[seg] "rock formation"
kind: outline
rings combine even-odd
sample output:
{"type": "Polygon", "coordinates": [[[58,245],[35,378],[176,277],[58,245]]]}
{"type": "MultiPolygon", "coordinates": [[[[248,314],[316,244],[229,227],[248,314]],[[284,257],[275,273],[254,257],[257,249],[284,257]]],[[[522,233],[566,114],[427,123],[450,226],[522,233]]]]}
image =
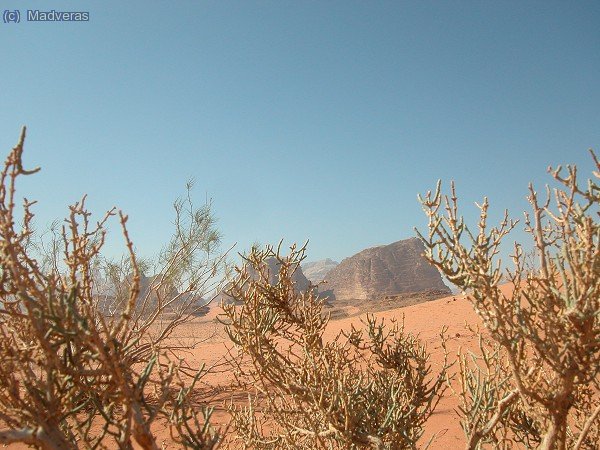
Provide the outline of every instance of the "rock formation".
{"type": "MultiPolygon", "coordinates": [[[[292,279],[294,283],[295,290],[298,292],[305,292],[311,285],[311,283],[304,274],[301,267],[297,267],[293,274],[292,279]]],[[[278,280],[278,276],[280,268],[280,263],[276,258],[272,257],[267,260],[269,279],[270,284],[276,284],[278,280]]]]}
{"type": "Polygon", "coordinates": [[[366,249],[344,260],[336,267],[330,271],[326,277],[326,284],[321,287],[321,291],[328,294],[332,300],[345,299],[358,299],[363,300],[376,299],[400,294],[434,290],[439,291],[440,295],[450,295],[451,291],[444,283],[438,270],[429,264],[422,255],[425,251],[424,246],[418,238],[411,238],[383,246],[366,249]]]}
{"type": "MultiPolygon", "coordinates": [[[[301,267],[297,267],[293,274],[292,279],[296,292],[305,292],[311,287],[311,283],[303,273],[301,267]]],[[[280,265],[279,261],[276,258],[272,257],[266,261],[268,267],[269,283],[272,284],[277,284],[280,265]]],[[[225,287],[215,298],[216,304],[219,304],[220,302],[229,303],[233,300],[230,296],[226,294],[228,286],[225,287]]],[[[259,277],[253,270],[249,270],[249,275],[255,279],[259,277]]]]}
{"type": "Polygon", "coordinates": [[[315,285],[321,282],[326,279],[326,275],[334,268],[339,264],[339,263],[328,258],[328,259],[311,262],[307,262],[302,264],[302,270],[307,279],[311,281],[315,285]]]}

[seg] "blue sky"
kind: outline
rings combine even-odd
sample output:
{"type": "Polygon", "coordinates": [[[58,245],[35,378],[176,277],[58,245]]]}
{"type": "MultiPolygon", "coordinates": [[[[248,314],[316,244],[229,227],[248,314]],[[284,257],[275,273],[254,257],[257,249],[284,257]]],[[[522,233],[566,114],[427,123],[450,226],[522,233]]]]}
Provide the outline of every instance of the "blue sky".
{"type": "MultiPolygon", "coordinates": [[[[42,172],[22,183],[22,194],[40,201],[36,209],[39,229],[68,212],[66,206],[87,192],[91,209],[98,214],[116,204],[130,215],[130,233],[141,254],[152,255],[168,239],[173,218],[172,201],[185,192],[185,183],[191,176],[196,179],[195,198],[199,204],[211,197],[225,246],[237,242],[241,252],[255,242],[310,241],[309,259],[341,259],[364,248],[414,236],[413,228],[427,225],[415,195],[433,188],[437,179],[455,180],[468,218],[475,212],[473,202],[488,194],[496,219],[505,207],[518,217],[526,207],[525,197],[528,180],[541,187],[547,181],[546,166],[574,162],[587,174],[591,168],[587,148],[600,149],[600,2],[493,2],[237,1],[2,1],[3,9],[32,9],[91,12],[89,23],[0,23],[0,147],[6,153],[15,143],[22,123],[29,127],[25,162],[42,166],[42,172]]],[[[117,243],[110,243],[109,252],[119,252],[117,243]]]]}

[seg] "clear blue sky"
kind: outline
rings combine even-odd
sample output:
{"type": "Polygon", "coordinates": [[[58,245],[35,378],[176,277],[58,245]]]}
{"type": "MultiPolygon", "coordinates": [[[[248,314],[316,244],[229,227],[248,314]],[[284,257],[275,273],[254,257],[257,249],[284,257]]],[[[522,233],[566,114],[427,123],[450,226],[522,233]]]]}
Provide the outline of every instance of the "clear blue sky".
{"type": "Polygon", "coordinates": [[[364,248],[413,236],[413,228],[427,225],[415,195],[433,187],[437,179],[455,179],[468,216],[474,212],[473,202],[488,194],[496,216],[505,206],[519,217],[526,206],[524,198],[529,179],[541,187],[548,179],[545,171],[548,164],[577,163],[587,173],[590,168],[587,148],[600,148],[600,2],[454,1],[236,1],[97,1],[3,0],[2,9],[34,8],[90,12],[89,23],[0,23],[0,147],[5,154],[16,142],[21,124],[29,126],[25,163],[42,166],[42,172],[24,182],[22,194],[38,200],[38,228],[67,213],[66,206],[87,192],[94,213],[117,205],[130,215],[131,236],[142,253],[152,255],[168,238],[173,217],[171,203],[183,193],[187,178],[196,178],[195,198],[199,204],[211,196],[225,246],[236,241],[241,252],[254,242],[303,241],[310,238],[309,260],[330,257],[339,260],[364,248]]]}

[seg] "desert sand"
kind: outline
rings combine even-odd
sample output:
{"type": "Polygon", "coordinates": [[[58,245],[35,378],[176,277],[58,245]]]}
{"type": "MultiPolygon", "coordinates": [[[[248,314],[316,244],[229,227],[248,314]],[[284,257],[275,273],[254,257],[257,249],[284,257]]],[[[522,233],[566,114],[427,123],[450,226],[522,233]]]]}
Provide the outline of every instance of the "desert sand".
{"type": "MultiPolygon", "coordinates": [[[[465,324],[477,325],[479,321],[467,299],[460,294],[401,308],[377,312],[376,317],[387,319],[401,319],[404,314],[405,331],[417,333],[426,345],[431,354],[431,362],[434,372],[441,366],[443,359],[443,352],[440,342],[439,334],[442,327],[447,327],[447,345],[451,361],[455,359],[457,350],[461,347],[465,349],[475,349],[477,345],[477,337],[465,328],[465,324]]],[[[195,349],[185,354],[186,360],[192,365],[204,363],[215,366],[215,373],[206,378],[207,385],[227,386],[232,380],[231,372],[225,367],[220,365],[227,350],[227,338],[222,325],[216,320],[221,310],[215,304],[206,316],[196,319],[178,330],[176,337],[184,341],[193,339],[202,341],[195,349]]],[[[465,438],[460,426],[459,419],[454,410],[457,406],[457,400],[448,389],[426,426],[423,443],[436,434],[435,440],[430,448],[434,450],[464,449],[465,438]]],[[[352,316],[330,321],[325,337],[331,340],[339,331],[350,329],[351,325],[359,326],[366,316],[364,304],[347,310],[352,316]]],[[[215,409],[212,421],[216,426],[228,424],[228,416],[224,408],[225,403],[232,395],[217,389],[213,398],[215,409]]],[[[165,440],[165,448],[176,449],[175,444],[169,444],[167,431],[156,426],[157,437],[165,440]]],[[[10,445],[10,449],[21,449],[26,447],[19,445],[10,445]]],[[[244,401],[243,396],[237,396],[236,401],[244,401]]]]}

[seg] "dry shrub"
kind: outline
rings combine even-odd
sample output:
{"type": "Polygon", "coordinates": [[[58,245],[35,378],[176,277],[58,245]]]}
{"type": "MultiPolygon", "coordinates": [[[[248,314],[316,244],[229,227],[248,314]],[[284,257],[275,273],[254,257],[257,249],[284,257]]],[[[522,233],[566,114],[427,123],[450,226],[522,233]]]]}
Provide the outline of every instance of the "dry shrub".
{"type": "Polygon", "coordinates": [[[576,167],[549,169],[558,186],[551,191],[548,187],[544,201],[530,184],[528,198],[533,213],[525,215],[525,230],[532,236],[537,264],[531,267],[520,244],[515,244],[512,256],[514,267],[505,271],[497,257],[501,243],[517,222],[505,215],[499,226],[490,228],[487,223],[488,199],[480,205],[480,220],[475,233],[469,229],[460,215],[454,185],[449,196],[441,194],[439,182],[435,192],[419,198],[429,219],[429,229],[426,237],[418,233],[427,248],[426,257],[447,276],[449,280],[463,290],[480,318],[492,342],[482,344],[482,360],[461,359],[462,371],[461,414],[469,449],[481,448],[487,443],[496,448],[597,449],[600,435],[600,223],[598,219],[600,195],[600,164],[592,152],[596,168],[593,178],[582,187],[578,181],[576,167]],[[514,287],[509,296],[503,293],[499,285],[507,279],[514,287]]]}
{"type": "Polygon", "coordinates": [[[24,201],[21,225],[17,225],[16,184],[19,178],[38,171],[23,169],[22,157],[25,134],[24,128],[19,141],[9,155],[0,176],[0,420],[5,431],[0,431],[0,444],[20,442],[41,449],[83,449],[109,448],[132,449],[134,444],[145,449],[161,448],[151,429],[156,422],[170,428],[172,439],[182,448],[211,449],[216,447],[219,436],[209,425],[210,410],[191,401],[194,387],[205,371],[188,367],[173,352],[175,344],[170,338],[177,326],[189,320],[200,306],[201,293],[210,285],[222,259],[211,255],[218,238],[206,209],[197,210],[188,202],[176,202],[177,226],[173,239],[162,253],[158,273],[142,290],[140,268],[126,227],[127,217],[119,211],[118,216],[129,256],[120,263],[107,263],[100,255],[105,240],[107,221],[118,213],[112,209],[97,224],[92,224],[84,199],[72,206],[61,232],[44,248],[49,251],[43,255],[35,255],[32,202],[24,201]],[[107,277],[98,277],[103,268],[107,277]]]}
{"type": "Polygon", "coordinates": [[[230,406],[235,432],[229,443],[234,448],[287,449],[355,449],[364,448],[387,449],[414,449],[423,434],[423,425],[434,409],[445,388],[446,363],[434,376],[429,361],[429,354],[418,338],[404,331],[403,325],[395,322],[386,324],[369,315],[363,329],[352,328],[349,333],[339,334],[330,342],[323,338],[329,318],[322,313],[323,303],[314,289],[297,293],[291,276],[304,257],[305,248],[297,250],[294,245],[288,257],[281,256],[279,248],[253,249],[226,292],[237,302],[224,306],[228,334],[239,352],[235,360],[239,385],[257,389],[257,396],[250,396],[250,403],[244,407],[230,406]],[[270,284],[267,261],[275,257],[279,266],[278,281],[270,284]]]}

